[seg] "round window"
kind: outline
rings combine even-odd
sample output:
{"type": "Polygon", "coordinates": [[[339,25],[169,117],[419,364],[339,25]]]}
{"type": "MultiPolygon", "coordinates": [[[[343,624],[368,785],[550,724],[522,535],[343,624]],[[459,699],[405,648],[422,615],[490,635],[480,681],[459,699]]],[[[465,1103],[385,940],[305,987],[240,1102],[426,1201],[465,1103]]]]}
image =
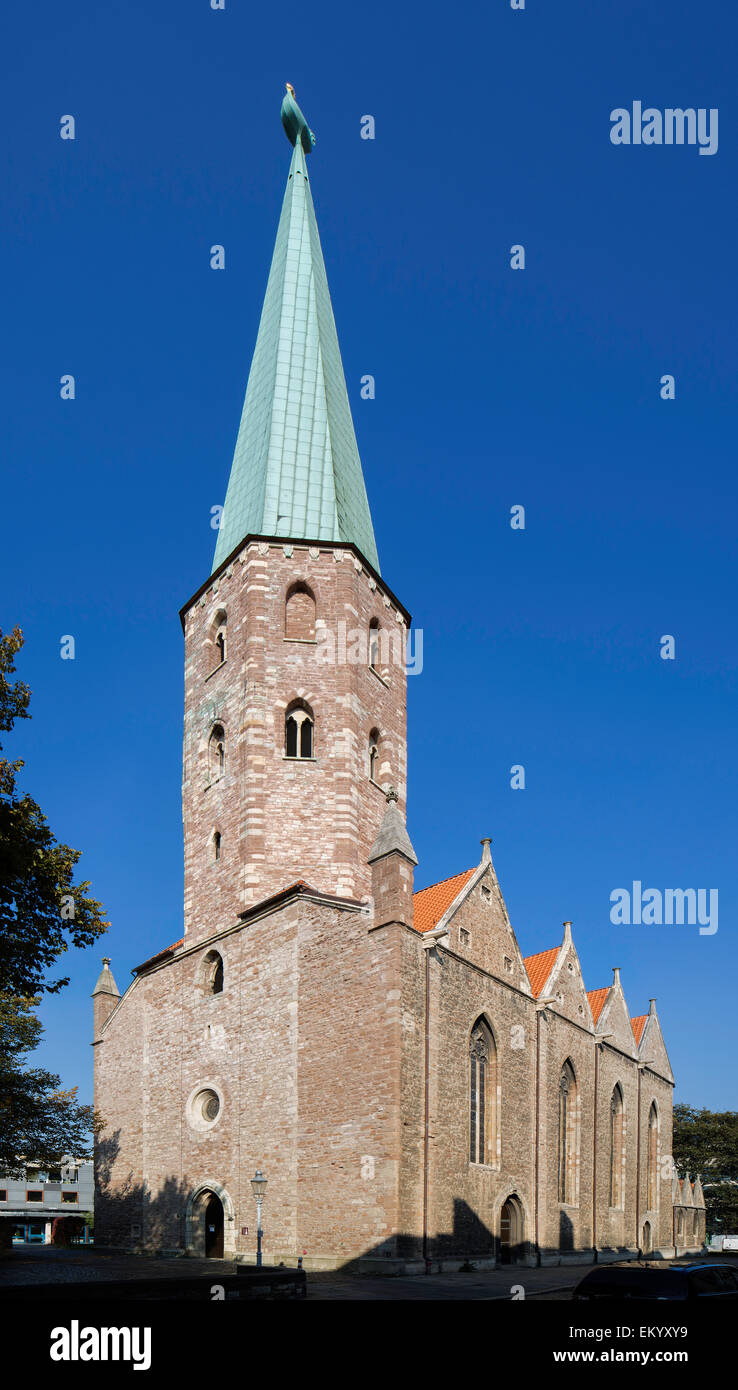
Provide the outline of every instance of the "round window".
{"type": "Polygon", "coordinates": [[[221,1109],[221,1099],[217,1092],[209,1086],[197,1090],[191,1098],[188,1107],[190,1122],[196,1129],[204,1130],[211,1128],[219,1116],[221,1109]]]}
{"type": "Polygon", "coordinates": [[[198,1107],[202,1116],[206,1121],[211,1122],[217,1118],[220,1108],[220,1102],[219,1098],[215,1092],[211,1090],[203,1090],[197,1098],[198,1107]]]}

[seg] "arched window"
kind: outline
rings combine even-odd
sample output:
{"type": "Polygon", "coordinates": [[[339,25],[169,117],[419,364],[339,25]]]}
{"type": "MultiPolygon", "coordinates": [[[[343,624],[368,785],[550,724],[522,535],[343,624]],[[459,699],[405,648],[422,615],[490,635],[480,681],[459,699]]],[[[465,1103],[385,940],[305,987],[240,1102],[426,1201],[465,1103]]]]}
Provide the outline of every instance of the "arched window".
{"type": "Polygon", "coordinates": [[[285,637],[292,640],[314,641],[315,637],[316,604],[314,595],[311,590],[305,583],[300,582],[291,586],[287,593],[285,603],[285,637]]]}
{"type": "Polygon", "coordinates": [[[288,758],[301,759],[312,759],[314,755],[314,721],[312,712],[306,704],[299,702],[289,707],[286,714],[285,723],[285,754],[288,758]]]}
{"type": "Polygon", "coordinates": [[[218,951],[211,950],[206,953],[203,961],[202,974],[202,982],[204,993],[209,996],[223,992],[224,976],[223,960],[218,951]]]}
{"type": "Polygon", "coordinates": [[[368,655],[368,664],[374,670],[378,670],[380,658],[380,634],[379,623],[377,619],[372,619],[369,628],[368,655]]]}
{"type": "Polygon", "coordinates": [[[649,1211],[656,1211],[658,1207],[658,1115],[656,1103],[652,1102],[649,1112],[648,1127],[648,1193],[647,1200],[649,1211]]]}
{"type": "Polygon", "coordinates": [[[221,832],[216,830],[213,835],[213,859],[217,862],[221,858],[222,838],[221,832]]]}
{"type": "Polygon", "coordinates": [[[223,776],[225,769],[225,733],[222,724],[216,724],[211,731],[208,748],[208,761],[209,779],[211,783],[223,776]]]}
{"type": "Polygon", "coordinates": [[[578,1089],[575,1075],[571,1062],[567,1059],[562,1069],[559,1086],[559,1133],[558,1156],[558,1185],[559,1201],[566,1204],[576,1204],[576,1187],[578,1140],[578,1089]]]}
{"type": "Polygon", "coordinates": [[[379,773],[379,745],[380,735],[378,729],[372,729],[369,736],[368,747],[368,770],[370,779],[374,782],[377,782],[379,773]]]}
{"type": "Polygon", "coordinates": [[[216,613],[211,630],[214,652],[214,666],[216,667],[224,662],[226,658],[226,632],[227,616],[225,610],[221,609],[216,613]]]}
{"type": "Polygon", "coordinates": [[[610,1111],[610,1194],[609,1203],[611,1207],[618,1208],[623,1207],[624,1109],[622,1091],[618,1083],[612,1092],[610,1111]]]}
{"type": "Polygon", "coordinates": [[[470,1161],[474,1163],[491,1164],[496,1162],[497,1150],[497,1051],[492,1033],[484,1019],[480,1018],[472,1029],[470,1044],[469,1107],[470,1161]]]}

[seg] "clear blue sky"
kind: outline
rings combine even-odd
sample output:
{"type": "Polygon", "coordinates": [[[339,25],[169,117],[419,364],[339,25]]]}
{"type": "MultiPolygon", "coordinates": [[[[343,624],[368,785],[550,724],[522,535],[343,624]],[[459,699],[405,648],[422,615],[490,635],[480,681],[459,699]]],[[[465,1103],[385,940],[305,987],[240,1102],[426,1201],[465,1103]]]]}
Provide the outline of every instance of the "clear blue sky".
{"type": "Polygon", "coordinates": [[[530,0],[522,13],[500,0],[455,8],[424,3],[271,7],[229,0],[221,13],[202,0],[36,3],[6,13],[0,115],[9,153],[4,175],[2,626],[20,622],[28,638],[20,669],[33,688],[33,719],[8,746],[27,760],[23,779],[61,838],[84,851],[82,868],[113,922],[99,948],[71,956],[72,986],[42,1009],[47,1037],[38,1058],[91,1097],[91,991],[105,952],[122,990],[134,965],[180,935],[182,903],[181,782],[182,646],[178,609],[209,573],[214,542],[209,509],[223,500],[290,155],[278,116],[284,81],[290,80],[318,140],[310,175],[384,576],[425,632],[425,671],[410,682],[409,820],[422,886],[474,864],[486,834],[523,952],[551,947],[571,917],[588,989],[606,985],[619,964],[632,1014],[656,996],[681,1100],[735,1108],[736,998],[736,251],[736,7],[731,2],[530,0]],[[609,111],[637,99],[646,105],[719,108],[719,153],[703,158],[694,147],[613,147],[609,111]],[[701,937],[696,926],[612,926],[608,895],[637,878],[647,886],[719,889],[719,932],[701,937]],[[511,244],[526,245],[526,271],[509,269],[511,244]],[[211,244],[226,246],[226,271],[209,269],[211,244]],[[59,399],[61,374],[75,374],[76,400],[59,399]],[[676,400],[659,399],[662,374],[676,375],[676,400]],[[526,506],[526,531],[510,530],[511,505],[526,506]],[[76,661],[60,660],[61,635],[76,636],[76,661]],[[58,138],[63,114],[76,116],[76,141],[58,138]],[[676,661],[660,660],[659,638],[675,635],[676,661]],[[376,400],[360,400],[360,377],[376,376],[376,400]],[[510,789],[511,765],[526,766],[526,790],[510,789]],[[376,140],[359,139],[362,115],[375,115],[376,140]]]}

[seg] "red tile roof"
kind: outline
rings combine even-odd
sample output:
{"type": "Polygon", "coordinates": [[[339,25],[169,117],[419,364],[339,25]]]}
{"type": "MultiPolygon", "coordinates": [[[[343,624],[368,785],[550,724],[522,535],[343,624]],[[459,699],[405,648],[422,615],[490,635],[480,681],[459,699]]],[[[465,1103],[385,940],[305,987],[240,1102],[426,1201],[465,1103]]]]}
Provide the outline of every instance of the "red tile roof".
{"type": "Polygon", "coordinates": [[[559,953],[560,947],[558,946],[545,951],[524,958],[524,962],[531,985],[532,991],[535,998],[539,997],[559,953]]]}
{"type": "Polygon", "coordinates": [[[594,1022],[596,1025],[603,1008],[611,987],[609,986],[588,992],[587,995],[590,1005],[594,1022]]]}
{"type": "Polygon", "coordinates": [[[421,934],[433,929],[439,922],[458,894],[476,871],[475,867],[414,893],[414,927],[421,934]]]}
{"type": "Polygon", "coordinates": [[[640,1045],[643,1032],[648,1016],[646,1013],[646,1015],[638,1016],[631,1019],[631,1024],[636,1043],[640,1045]]]}
{"type": "Polygon", "coordinates": [[[132,973],[137,974],[159,961],[183,944],[184,937],[154,955],[135,968],[132,973]]]}

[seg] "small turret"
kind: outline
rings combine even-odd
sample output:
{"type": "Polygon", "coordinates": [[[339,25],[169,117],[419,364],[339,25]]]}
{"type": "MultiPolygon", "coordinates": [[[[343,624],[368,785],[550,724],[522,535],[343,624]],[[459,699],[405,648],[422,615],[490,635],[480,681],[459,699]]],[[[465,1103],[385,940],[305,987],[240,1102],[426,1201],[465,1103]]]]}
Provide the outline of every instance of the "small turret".
{"type": "Polygon", "coordinates": [[[397,793],[391,786],[386,794],[387,808],[376,839],[369,854],[368,861],[372,868],[372,890],[375,912],[375,926],[397,921],[412,927],[414,914],[413,895],[414,868],[418,862],[397,803],[397,793]]]}
{"type": "Polygon", "coordinates": [[[110,958],[104,957],[102,961],[102,968],[91,997],[94,1002],[94,1036],[97,1041],[107,1020],[118,1002],[120,995],[117,985],[110,969],[110,958]]]}

